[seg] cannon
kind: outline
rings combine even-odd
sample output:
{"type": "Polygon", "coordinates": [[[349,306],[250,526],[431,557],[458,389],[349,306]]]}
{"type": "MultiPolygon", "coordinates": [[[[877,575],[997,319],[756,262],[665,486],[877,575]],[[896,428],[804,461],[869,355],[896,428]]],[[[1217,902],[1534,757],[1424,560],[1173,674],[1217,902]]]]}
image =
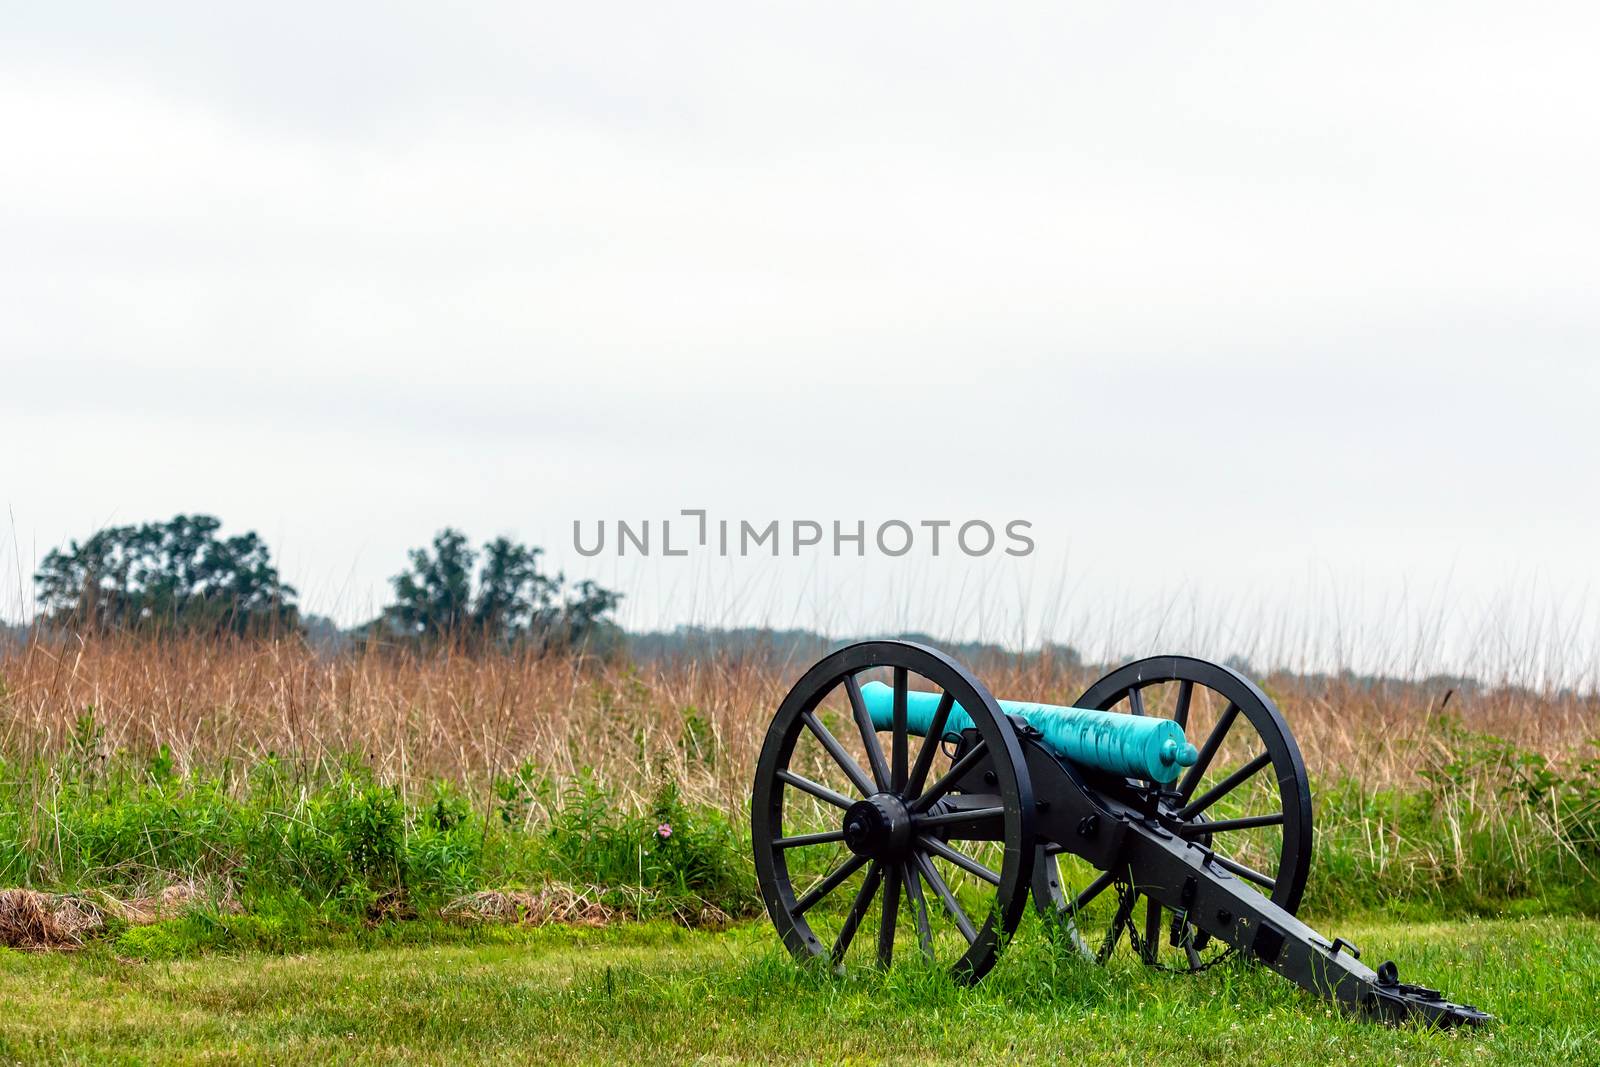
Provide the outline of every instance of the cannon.
{"type": "Polygon", "coordinates": [[[1113,670],[1067,706],[998,700],[963,666],[936,649],[904,641],[865,641],[832,652],[805,673],[778,707],[758,756],[751,811],[754,863],[765,908],[791,954],[841,968],[863,959],[887,968],[899,942],[965,984],[988,973],[1023,919],[1030,896],[1044,922],[1083,955],[1103,963],[1125,943],[1146,965],[1197,972],[1238,954],[1345,1008],[1394,1023],[1412,1019],[1434,1026],[1481,1025],[1493,1017],[1423,986],[1400,981],[1394,962],[1368,967],[1355,944],[1324,936],[1297,918],[1312,855],[1312,796],[1301,753],[1279,709],[1253,682],[1231,668],[1184,656],[1153,656],[1113,670]],[[877,932],[857,939],[863,923],[877,932]]]}

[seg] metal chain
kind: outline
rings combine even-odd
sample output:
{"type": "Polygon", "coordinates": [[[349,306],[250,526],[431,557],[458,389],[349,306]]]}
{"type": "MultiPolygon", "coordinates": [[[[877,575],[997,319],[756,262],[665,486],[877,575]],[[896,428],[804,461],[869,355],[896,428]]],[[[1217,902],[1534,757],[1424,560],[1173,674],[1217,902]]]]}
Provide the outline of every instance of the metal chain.
{"type": "MultiPolygon", "coordinates": [[[[1146,943],[1137,930],[1137,924],[1133,921],[1132,912],[1139,893],[1130,885],[1118,881],[1116,886],[1118,897],[1118,915],[1125,914],[1129,917],[1124,920],[1134,952],[1145,965],[1152,969],[1174,974],[1199,974],[1235,956],[1237,950],[1234,946],[1197,966],[1173,967],[1159,963],[1159,941],[1146,953],[1146,943]]],[[[1186,922],[1186,913],[1174,913],[1180,916],[1179,922],[1186,922]]]]}

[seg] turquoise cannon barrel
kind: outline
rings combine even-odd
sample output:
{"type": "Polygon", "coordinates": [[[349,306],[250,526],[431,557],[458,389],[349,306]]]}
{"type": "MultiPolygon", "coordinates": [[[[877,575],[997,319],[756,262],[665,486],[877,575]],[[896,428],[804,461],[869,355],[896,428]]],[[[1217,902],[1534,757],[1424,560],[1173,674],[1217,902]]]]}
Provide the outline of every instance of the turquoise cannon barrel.
{"type": "MultiPolygon", "coordinates": [[[[999,706],[1006,714],[1021,718],[1040,732],[1043,745],[1056,755],[1074,763],[1115,774],[1167,783],[1175,781],[1183,768],[1195,764],[1198,750],[1188,742],[1182,728],[1170,719],[1000,699],[999,706]]],[[[892,730],[894,689],[881,682],[869,682],[860,688],[872,725],[879,730],[892,730]]],[[[917,691],[907,692],[907,728],[912,735],[927,736],[940,700],[940,694],[917,691]]],[[[958,705],[953,707],[944,726],[944,739],[954,740],[973,725],[968,713],[958,705]]]]}

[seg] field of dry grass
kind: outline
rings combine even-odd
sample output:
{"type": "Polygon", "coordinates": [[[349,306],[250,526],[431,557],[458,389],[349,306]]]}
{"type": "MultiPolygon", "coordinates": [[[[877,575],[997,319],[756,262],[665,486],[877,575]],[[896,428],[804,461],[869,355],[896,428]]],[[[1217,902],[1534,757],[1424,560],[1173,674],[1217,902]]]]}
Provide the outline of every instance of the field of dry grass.
{"type": "MultiPolygon", "coordinates": [[[[774,710],[807,664],[726,655],[662,663],[370,650],[327,656],[297,641],[251,643],[122,639],[41,641],[0,650],[0,884],[35,891],[48,901],[152,898],[175,887],[201,887],[213,916],[178,932],[106,932],[124,952],[147,952],[164,937],[195,946],[290,946],[395,917],[447,921],[460,901],[560,884],[590,887],[618,916],[756,915],[747,825],[752,768],[774,710]]],[[[1592,696],[1448,682],[1408,683],[1282,674],[1259,679],[1297,735],[1313,784],[1316,832],[1307,914],[1401,916],[1600,915],[1600,701],[1592,696]]],[[[996,694],[1069,704],[1102,672],[1034,656],[971,664],[996,694]]],[[[1277,859],[1280,830],[1264,826],[1235,832],[1232,854],[1262,870],[1277,859]]],[[[1258,775],[1227,798],[1230,816],[1276,811],[1276,778],[1258,775]]],[[[837,790],[849,789],[833,761],[809,735],[790,766],[837,790]]],[[[1253,731],[1234,730],[1216,753],[1217,774],[1249,762],[1261,746],[1253,731]]],[[[819,707],[819,717],[865,763],[841,693],[819,707]]],[[[1187,719],[1194,738],[1210,733],[1224,703],[1197,689],[1187,719]]],[[[793,832],[836,825],[819,803],[785,810],[793,832]]],[[[1144,689],[1146,711],[1170,714],[1173,685],[1144,689]]]]}
{"type": "MultiPolygon", "coordinates": [[[[251,761],[267,753],[316,762],[358,755],[385,780],[410,791],[438,777],[477,787],[522,768],[561,779],[587,769],[623,796],[642,797],[669,778],[690,798],[738,811],[746,802],[750,774],[769,718],[789,686],[808,665],[726,658],[646,665],[525,656],[407,655],[378,651],[325,658],[296,640],[261,644],[101,639],[0,647],[0,753],[16,759],[61,751],[85,715],[92,715],[105,752],[151,753],[166,745],[180,770],[251,761]]],[[[1356,778],[1368,789],[1413,788],[1424,765],[1449,763],[1458,732],[1438,729],[1440,712],[1467,731],[1495,736],[1558,767],[1593,753],[1590,741],[1600,735],[1600,697],[1487,686],[1457,690],[1430,684],[1274,675],[1257,679],[1281,706],[1317,782],[1356,778]]],[[[1068,704],[1099,674],[1098,670],[1031,658],[970,665],[997,695],[1068,704]]]]}

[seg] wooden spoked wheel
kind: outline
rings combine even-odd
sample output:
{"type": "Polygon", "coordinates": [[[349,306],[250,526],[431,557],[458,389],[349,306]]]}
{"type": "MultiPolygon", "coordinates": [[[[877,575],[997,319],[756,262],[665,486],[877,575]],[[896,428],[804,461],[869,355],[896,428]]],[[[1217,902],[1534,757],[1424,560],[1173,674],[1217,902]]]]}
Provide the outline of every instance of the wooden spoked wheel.
{"type": "MultiPolygon", "coordinates": [[[[1097,787],[1156,815],[1168,830],[1213,850],[1216,865],[1251,883],[1292,914],[1297,909],[1305,888],[1312,848],[1312,797],[1301,754],[1280,712],[1257,686],[1230,668],[1189,657],[1163,656],[1132,662],[1099,680],[1074,702],[1074,706],[1144,715],[1162,715],[1176,720],[1199,749],[1199,759],[1176,783],[1158,788],[1153,782],[1124,779],[1099,782],[1097,787]]],[[[1200,970],[1225,952],[1179,914],[1164,908],[1129,881],[1125,872],[1103,872],[1051,846],[1040,846],[1034,874],[1034,898],[1040,913],[1060,924],[1082,952],[1103,962],[1125,942],[1147,963],[1182,970],[1200,970]]]]}
{"type": "Polygon", "coordinates": [[[757,766],[752,799],[752,833],[758,882],[768,913],[789,950],[800,959],[825,959],[839,969],[861,961],[890,966],[898,942],[927,964],[944,966],[961,981],[975,981],[991,968],[1026,907],[1035,850],[1033,797],[1018,738],[988,690],[955,661],[931,648],[900,641],[869,641],[842,648],[812,667],[783,701],[768,730],[757,766]],[[908,733],[905,695],[913,689],[942,694],[928,738],[908,733]],[[876,679],[894,687],[893,717],[884,730],[874,727],[861,694],[862,683],[876,679]],[[974,727],[958,744],[940,740],[945,718],[955,705],[969,713],[974,727]],[[984,826],[982,839],[961,838],[963,827],[984,826]],[[982,792],[958,790],[978,775],[982,792]],[[858,938],[863,926],[876,926],[873,934],[858,938]]]}

